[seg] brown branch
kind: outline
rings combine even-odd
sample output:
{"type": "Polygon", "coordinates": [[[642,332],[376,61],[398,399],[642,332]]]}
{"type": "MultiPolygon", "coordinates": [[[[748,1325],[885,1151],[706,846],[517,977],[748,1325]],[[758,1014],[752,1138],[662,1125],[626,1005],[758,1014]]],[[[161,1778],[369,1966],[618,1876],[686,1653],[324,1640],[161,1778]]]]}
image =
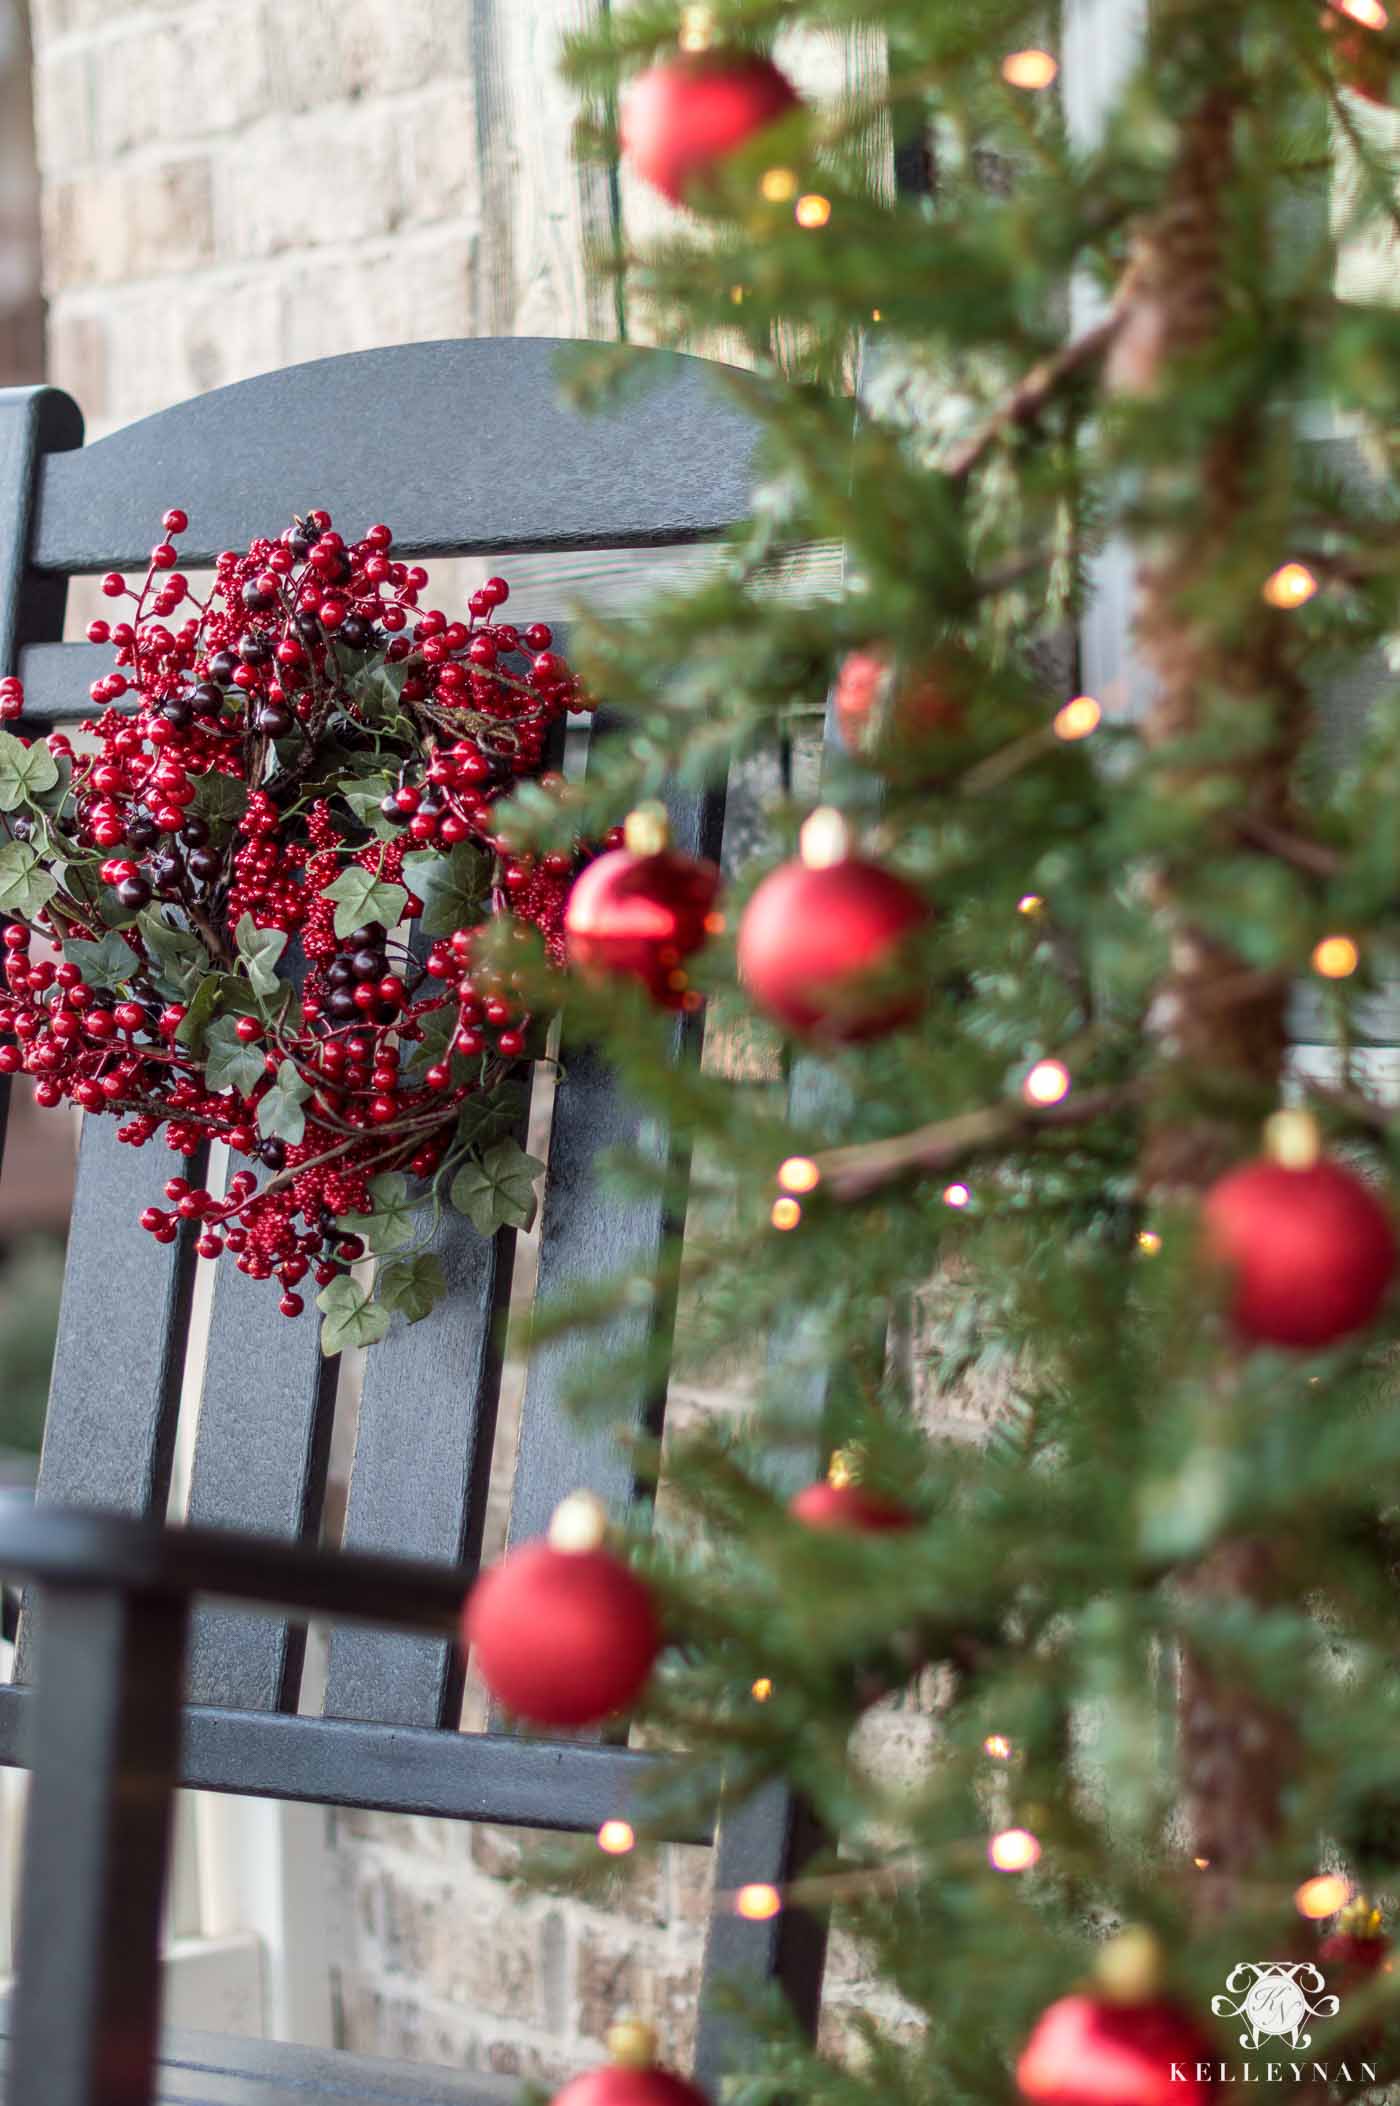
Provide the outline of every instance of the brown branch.
{"type": "Polygon", "coordinates": [[[1256,847],[1306,873],[1324,879],[1337,875],[1343,867],[1343,858],[1337,850],[1256,816],[1247,815],[1236,821],[1234,830],[1238,839],[1246,845],[1256,847]]]}
{"type": "Polygon", "coordinates": [[[1047,1134],[1079,1127],[1142,1102],[1144,1086],[1136,1082],[1090,1090],[1051,1106],[1038,1107],[1011,1100],[954,1116],[891,1139],[830,1150],[813,1158],[821,1175],[820,1189],[838,1202],[853,1202],[905,1177],[943,1173],[985,1154],[1008,1153],[1047,1134]]]}
{"type": "Polygon", "coordinates": [[[1003,435],[1034,422],[1071,377],[1104,358],[1123,324],[1125,311],[1117,307],[1101,323],[1038,364],[1021,379],[981,427],[949,455],[943,464],[944,473],[952,480],[965,480],[1003,435]]]}

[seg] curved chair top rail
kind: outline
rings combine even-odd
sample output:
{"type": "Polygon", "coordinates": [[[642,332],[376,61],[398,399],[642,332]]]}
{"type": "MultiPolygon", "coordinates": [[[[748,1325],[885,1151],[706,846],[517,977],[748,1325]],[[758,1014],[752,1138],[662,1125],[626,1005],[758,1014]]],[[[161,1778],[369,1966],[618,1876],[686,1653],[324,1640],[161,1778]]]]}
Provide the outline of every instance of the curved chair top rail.
{"type": "Polygon", "coordinates": [[[322,505],[353,531],[387,517],[400,552],[417,556],[665,545],[718,537],[750,508],[755,427],[716,382],[716,362],[677,353],[618,346],[618,359],[652,361],[658,377],[647,388],[630,391],[624,411],[586,414],[564,404],[554,339],[484,339],[422,343],[347,354],[267,373],[169,408],[78,450],[50,454],[42,461],[29,559],[34,571],[71,575],[144,564],[168,505],[180,505],[191,520],[179,548],[185,568],[205,567],[219,551],[280,530],[294,512],[322,505]]]}

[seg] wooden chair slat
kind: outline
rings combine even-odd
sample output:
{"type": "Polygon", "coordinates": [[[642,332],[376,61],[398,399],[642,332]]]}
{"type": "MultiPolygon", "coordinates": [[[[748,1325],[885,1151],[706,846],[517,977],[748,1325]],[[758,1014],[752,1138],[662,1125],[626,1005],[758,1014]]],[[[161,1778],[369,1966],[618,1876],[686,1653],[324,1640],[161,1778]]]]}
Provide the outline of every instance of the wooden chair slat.
{"type": "MultiPolygon", "coordinates": [[[[597,1168],[600,1155],[624,1144],[643,1145],[660,1161],[670,1149],[669,1137],[625,1100],[611,1071],[591,1048],[571,1042],[566,1026],[550,1144],[541,1230],[538,1296],[559,1298],[629,1267],[654,1274],[671,1222],[660,1194],[624,1200],[602,1190],[597,1168]]],[[[613,1511],[624,1511],[632,1491],[630,1464],[614,1433],[583,1428],[567,1411],[562,1400],[582,1361],[601,1352],[625,1356],[670,1323],[668,1309],[641,1306],[596,1332],[541,1341],[531,1351],[510,1524],[513,1544],[545,1533],[552,1510],[571,1490],[588,1485],[613,1511]]],[[[724,795],[706,791],[675,793],[668,801],[674,844],[684,853],[717,857],[723,824],[724,795]]],[[[658,1424],[664,1397],[619,1394],[612,1426],[658,1424]]],[[[698,1057],[703,1024],[699,1015],[675,1020],[673,1049],[678,1060],[698,1057]]]]}
{"type": "MultiPolygon", "coordinates": [[[[225,1257],[217,1269],[206,1368],[191,1475],[188,1516],[191,1523],[295,1540],[314,1538],[322,1512],[338,1364],[322,1357],[315,1317],[291,1323],[278,1312],[275,1283],[251,1281],[225,1257]]],[[[199,1611],[191,1634],[190,1701],[256,1711],[296,1708],[304,1633],[286,1622],[220,1609],[199,1611]]]]}
{"type": "MultiPolygon", "coordinates": [[[[417,1555],[464,1567],[464,1588],[479,1558],[501,1376],[501,1333],[513,1269],[514,1235],[507,1231],[485,1239],[461,1216],[446,1208],[431,1243],[443,1265],[449,1289],[428,1323],[399,1327],[369,1354],[359,1412],[344,1537],[346,1548],[417,1555]]],[[[437,1641],[340,1628],[333,1632],[325,1713],[336,1718],[370,1719],[397,1725],[438,1726],[453,1722],[460,1702],[461,1670],[455,1647],[437,1641]]]]}
{"type": "Polygon", "coordinates": [[[718,386],[714,363],[672,352],[648,354],[663,381],[637,396],[624,415],[589,417],[564,405],[554,339],[427,342],[350,354],[269,373],[188,401],[42,465],[31,559],[38,570],[72,574],[143,565],[173,488],[192,523],[180,543],[183,567],[205,566],[222,549],[282,526],[290,508],[322,505],[356,528],[387,513],[400,552],[408,555],[663,544],[718,536],[748,511],[754,429],[718,386]],[[501,475],[499,447],[513,436],[530,452],[527,475],[501,475]]]}

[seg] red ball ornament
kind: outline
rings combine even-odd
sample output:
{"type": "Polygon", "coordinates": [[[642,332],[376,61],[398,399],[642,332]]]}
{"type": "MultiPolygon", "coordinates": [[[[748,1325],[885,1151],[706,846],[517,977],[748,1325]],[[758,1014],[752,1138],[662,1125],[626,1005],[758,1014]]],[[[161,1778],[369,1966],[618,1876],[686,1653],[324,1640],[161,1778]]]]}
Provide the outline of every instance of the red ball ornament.
{"type": "Polygon", "coordinates": [[[714,924],[713,912],[720,879],[716,865],[670,850],[664,814],[656,807],[645,807],[628,816],[624,846],[599,857],[583,871],[568,896],[564,919],[568,958],[584,976],[595,979],[621,977],[639,980],[656,1004],[671,1009],[693,1008],[701,999],[690,986],[683,961],[701,947],[714,924]]]}
{"type": "Polygon", "coordinates": [[[848,753],[878,769],[910,767],[931,761],[934,746],[967,729],[968,672],[950,652],[913,669],[901,669],[887,650],[877,647],[848,652],[838,671],[833,697],[833,710],[839,735],[848,753]]]}
{"type": "Polygon", "coordinates": [[[912,982],[906,958],[909,941],[929,920],[928,904],[904,879],[850,852],[841,816],[823,807],[803,827],[801,857],[779,867],[756,889],[741,919],[737,949],[739,973],[755,1004],[798,1036],[841,1044],[877,1039],[910,1019],[922,1007],[923,990],[912,982]]]}
{"type": "Polygon", "coordinates": [[[1318,1947],[1318,1959],[1331,1978],[1335,1973],[1344,1986],[1358,1987],[1388,1965],[1393,1950],[1382,1926],[1381,1913],[1363,1896],[1357,1895],[1340,1913],[1333,1928],[1318,1947]]]}
{"type": "Polygon", "coordinates": [[[1206,2106],[1217,2090],[1213,2079],[1197,2076],[1198,2067],[1215,2068],[1213,2042],[1186,2012],[1162,1998],[1123,2004],[1099,1995],[1077,1994],[1060,1999],[1041,2015],[1018,2061],[1016,2075],[1020,2096],[1032,2106],[1206,2106]]]}
{"type": "Polygon", "coordinates": [[[575,1493],[557,1509],[547,1539],[514,1551],[479,1578],[464,1605],[463,1636],[493,1697],[515,1715],[539,1725],[564,1727],[593,1724],[630,1707],[643,1690],[663,1641],[655,1603],[645,1583],[603,1545],[607,1517],[591,1494],[575,1493]]]}
{"type": "Polygon", "coordinates": [[[674,203],[680,204],[735,151],[799,106],[800,99],[789,81],[769,59],[752,52],[720,49],[676,56],[655,65],[634,82],[623,99],[620,118],[620,144],[633,170],[674,203]]]}
{"type": "Polygon", "coordinates": [[[1333,36],[1333,48],[1339,77],[1344,87],[1382,108],[1393,106],[1394,89],[1400,69],[1400,28],[1382,15],[1373,20],[1364,5],[1354,12],[1343,0],[1336,0],[1324,11],[1323,24],[1333,36]]]}
{"type": "Polygon", "coordinates": [[[707,2096],[697,2085],[675,2073],[655,2066],[655,2037],[650,2028],[625,2019],[607,2030],[606,2043],[612,2062],[571,2079],[556,2095],[550,2106],[710,2106],[707,2096]]]}
{"type": "Polygon", "coordinates": [[[1387,1209],[1373,1191],[1350,1170],[1317,1154],[1316,1128],[1304,1115],[1284,1114],[1271,1125],[1272,1156],[1235,1168],[1211,1188],[1204,1201],[1203,1220],[1207,1250],[1234,1273],[1229,1311],[1237,1331],[1252,1342],[1307,1350],[1323,1347],[1364,1328],[1377,1315],[1391,1284],[1398,1258],[1395,1235],[1387,1209]]]}
{"type": "Polygon", "coordinates": [[[905,1530],[916,1525],[916,1516],[901,1504],[866,1487],[857,1480],[851,1455],[839,1452],[833,1457],[827,1477],[800,1490],[790,1499],[788,1510],[792,1517],[811,1529],[850,1533],[879,1533],[905,1530]]]}

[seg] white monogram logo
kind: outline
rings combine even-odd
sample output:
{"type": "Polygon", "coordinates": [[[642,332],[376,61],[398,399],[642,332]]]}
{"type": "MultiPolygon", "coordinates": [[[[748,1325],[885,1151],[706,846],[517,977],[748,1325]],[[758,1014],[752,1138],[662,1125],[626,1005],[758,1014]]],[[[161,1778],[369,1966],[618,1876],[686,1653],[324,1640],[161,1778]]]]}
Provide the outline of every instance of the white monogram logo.
{"type": "Polygon", "coordinates": [[[1312,2036],[1302,2029],[1311,2022],[1337,2015],[1340,1999],[1326,1992],[1325,1976],[1312,1962],[1271,1962],[1237,1964],[1226,1980],[1226,1995],[1217,1995],[1211,2003],[1214,2015],[1244,2019],[1247,2029],[1239,2036],[1241,2045],[1254,2051],[1268,2038],[1283,2038],[1295,2049],[1307,2049],[1312,2036]]]}

